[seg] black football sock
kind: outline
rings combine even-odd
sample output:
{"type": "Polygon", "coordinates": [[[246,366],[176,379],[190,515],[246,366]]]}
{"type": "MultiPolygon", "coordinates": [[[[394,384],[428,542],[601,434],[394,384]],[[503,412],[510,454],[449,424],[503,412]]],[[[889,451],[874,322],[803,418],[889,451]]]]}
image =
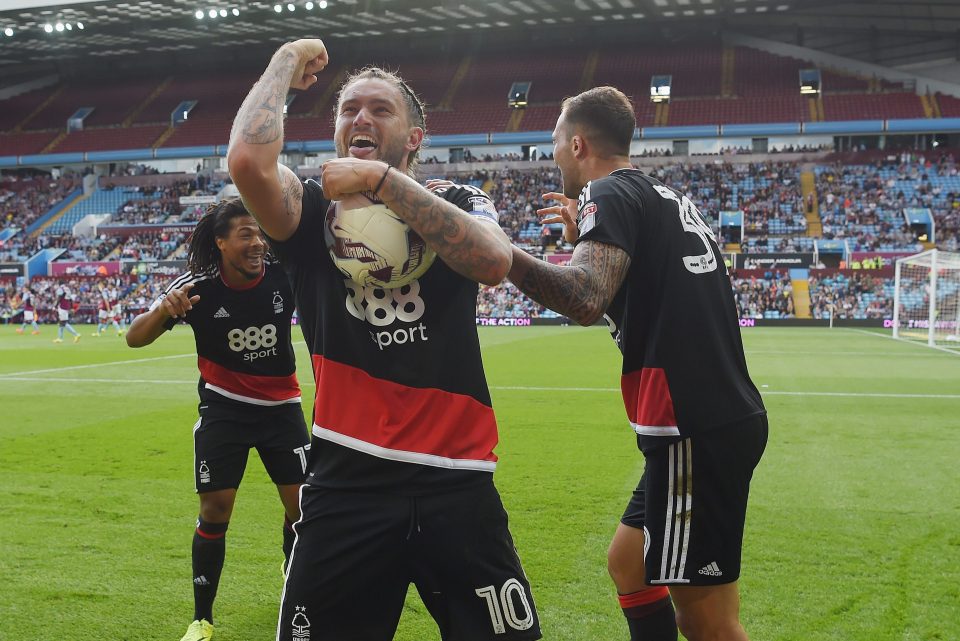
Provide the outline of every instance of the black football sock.
{"type": "Polygon", "coordinates": [[[205,619],[213,624],[212,609],[224,563],[225,553],[225,536],[229,523],[208,523],[199,518],[193,539],[192,556],[195,611],[194,620],[205,619]]]}
{"type": "Polygon", "coordinates": [[[625,595],[618,595],[618,600],[627,620],[631,641],[677,641],[678,635],[674,608],[667,587],[658,587],[646,589],[625,595]]]}
{"type": "Polygon", "coordinates": [[[292,551],[295,538],[295,534],[293,530],[293,524],[286,515],[284,515],[283,538],[282,547],[285,561],[284,564],[284,571],[288,567],[290,556],[292,551]]]}

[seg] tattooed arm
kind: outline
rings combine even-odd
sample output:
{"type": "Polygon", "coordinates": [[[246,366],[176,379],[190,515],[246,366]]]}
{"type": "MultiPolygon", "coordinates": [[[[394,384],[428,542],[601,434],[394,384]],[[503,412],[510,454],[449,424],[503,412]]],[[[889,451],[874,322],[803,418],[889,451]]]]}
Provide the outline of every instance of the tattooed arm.
{"type": "Polygon", "coordinates": [[[307,89],[318,80],[314,74],[324,68],[329,60],[322,40],[301,40],[283,45],[273,56],[266,70],[245,99],[234,121],[227,157],[230,175],[240,192],[244,203],[267,234],[277,240],[287,240],[298,227],[301,213],[302,186],[294,172],[277,162],[283,146],[283,112],[289,88],[307,89]]]}
{"type": "Polygon", "coordinates": [[[513,265],[508,277],[522,292],[539,303],[570,318],[583,326],[590,326],[602,317],[625,279],[630,263],[630,256],[622,249],[613,245],[594,241],[583,241],[577,245],[568,266],[555,265],[532,257],[519,248],[513,247],[513,265]]]}
{"type": "MultiPolygon", "coordinates": [[[[414,180],[397,170],[389,170],[377,194],[389,208],[403,218],[450,267],[467,278],[487,285],[496,285],[506,277],[512,263],[511,246],[509,240],[498,224],[481,220],[467,213],[455,205],[433,194],[414,180]]],[[[340,158],[326,162],[323,171],[323,186],[326,197],[335,200],[346,194],[364,190],[374,191],[387,169],[386,163],[352,158],[340,158]]]]}

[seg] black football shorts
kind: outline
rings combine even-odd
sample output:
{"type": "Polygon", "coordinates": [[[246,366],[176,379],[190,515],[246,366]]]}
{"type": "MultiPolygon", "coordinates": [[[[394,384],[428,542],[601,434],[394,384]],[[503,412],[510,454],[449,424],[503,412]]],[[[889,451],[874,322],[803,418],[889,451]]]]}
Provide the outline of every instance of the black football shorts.
{"type": "Polygon", "coordinates": [[[645,531],[645,579],[650,585],[717,585],[736,581],[740,573],[742,542],[750,481],[766,445],[768,430],[766,415],[758,415],[738,424],[710,430],[679,441],[645,451],[645,469],[621,520],[625,525],[645,531]]]}
{"type": "Polygon", "coordinates": [[[324,489],[305,484],[301,490],[302,519],[294,527],[297,536],[282,597],[277,640],[285,641],[389,641],[394,638],[409,585],[413,582],[445,641],[533,640],[541,638],[538,618],[530,588],[514,546],[500,498],[491,480],[472,487],[434,495],[413,497],[324,489]]]}
{"type": "Polygon", "coordinates": [[[275,485],[301,484],[305,477],[306,462],[309,451],[309,437],[300,404],[294,403],[265,407],[204,402],[200,404],[200,417],[194,427],[194,440],[195,452],[194,469],[197,493],[238,488],[243,477],[250,448],[256,448],[267,472],[275,485]]]}

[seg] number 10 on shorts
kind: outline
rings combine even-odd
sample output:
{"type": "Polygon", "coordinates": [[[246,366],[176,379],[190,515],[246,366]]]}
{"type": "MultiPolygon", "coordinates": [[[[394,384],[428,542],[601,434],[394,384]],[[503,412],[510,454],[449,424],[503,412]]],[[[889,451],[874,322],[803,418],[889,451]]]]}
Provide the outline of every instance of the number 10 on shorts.
{"type": "Polygon", "coordinates": [[[506,625],[515,630],[527,630],[534,624],[533,613],[528,601],[522,584],[515,578],[511,578],[504,583],[498,594],[496,587],[492,585],[476,589],[475,593],[486,601],[490,616],[493,629],[496,634],[506,634],[506,625]],[[515,598],[523,605],[523,618],[518,615],[515,598]]]}

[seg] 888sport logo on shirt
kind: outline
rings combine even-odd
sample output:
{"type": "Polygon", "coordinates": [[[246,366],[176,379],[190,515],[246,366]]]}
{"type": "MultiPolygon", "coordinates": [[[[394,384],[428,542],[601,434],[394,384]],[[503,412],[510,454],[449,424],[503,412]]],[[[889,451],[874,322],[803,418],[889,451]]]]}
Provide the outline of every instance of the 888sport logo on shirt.
{"type": "Polygon", "coordinates": [[[277,355],[277,327],[273,324],[266,324],[261,327],[253,326],[245,328],[235,328],[227,331],[227,340],[229,349],[234,352],[244,352],[243,357],[244,361],[252,362],[259,359],[277,355]]]}
{"type": "Polygon", "coordinates": [[[346,278],[344,282],[347,292],[345,303],[346,309],[350,315],[371,325],[374,329],[369,331],[370,337],[381,351],[392,346],[429,340],[426,325],[420,321],[425,311],[425,303],[420,294],[420,284],[418,279],[406,285],[393,289],[388,289],[362,285],[346,278]],[[395,328],[394,323],[401,326],[395,328]]]}

